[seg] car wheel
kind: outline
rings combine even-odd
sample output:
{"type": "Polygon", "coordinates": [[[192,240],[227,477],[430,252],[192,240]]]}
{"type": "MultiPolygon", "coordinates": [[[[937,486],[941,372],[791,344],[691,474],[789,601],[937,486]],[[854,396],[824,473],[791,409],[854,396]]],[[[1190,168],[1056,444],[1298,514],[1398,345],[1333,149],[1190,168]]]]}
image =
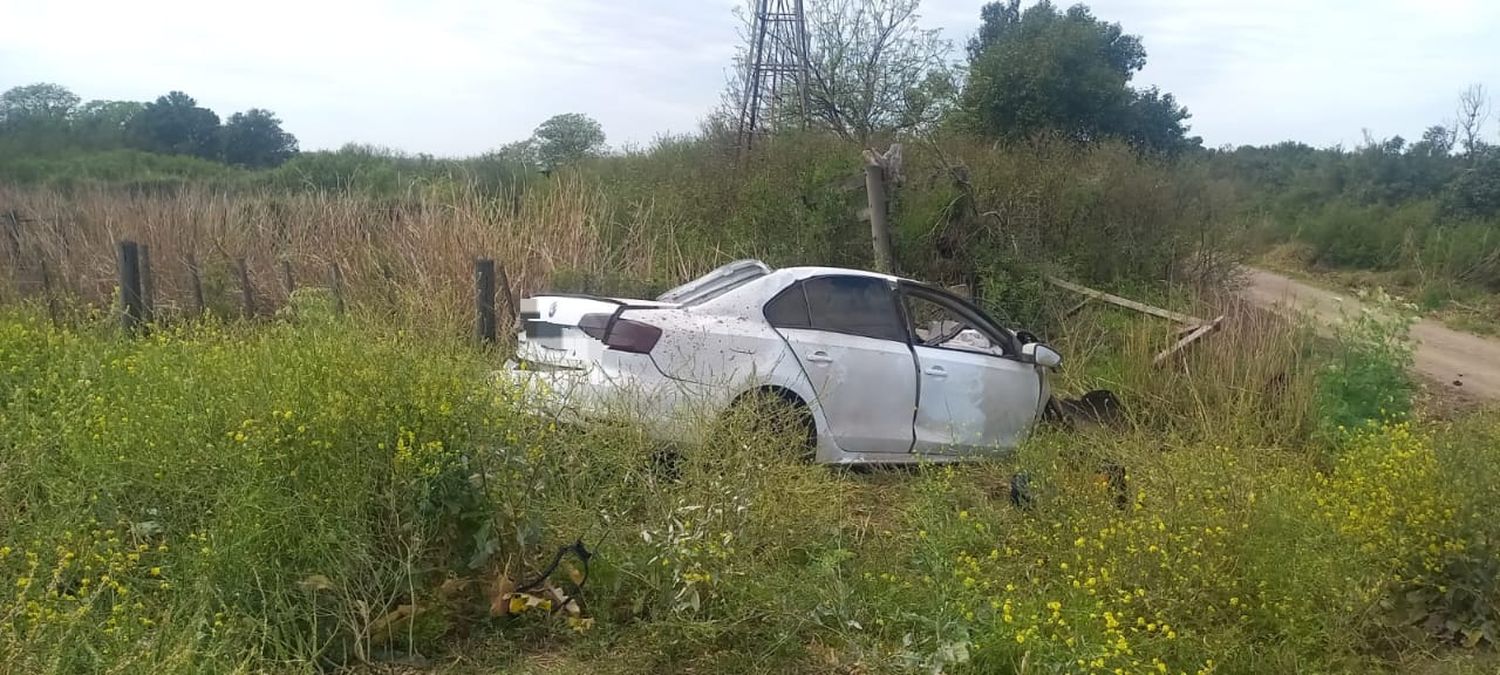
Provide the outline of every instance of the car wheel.
{"type": "Polygon", "coordinates": [[[816,459],[817,437],[816,423],[808,406],[795,394],[782,390],[763,389],[745,393],[732,404],[728,415],[739,432],[749,432],[745,440],[757,444],[772,444],[791,443],[800,461],[811,463],[816,459]]]}

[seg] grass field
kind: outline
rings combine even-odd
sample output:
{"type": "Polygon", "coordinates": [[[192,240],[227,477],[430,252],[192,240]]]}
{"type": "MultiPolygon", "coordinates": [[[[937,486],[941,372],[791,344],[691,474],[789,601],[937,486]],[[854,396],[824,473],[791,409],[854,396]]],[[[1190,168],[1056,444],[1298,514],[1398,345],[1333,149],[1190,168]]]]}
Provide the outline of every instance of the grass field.
{"type": "MultiPolygon", "coordinates": [[[[488,376],[499,355],[356,315],[339,319],[312,293],[274,322],[181,324],[128,340],[99,318],[54,328],[38,308],[5,310],[0,325],[0,660],[10,672],[307,672],[332,668],[430,668],[451,672],[1358,672],[1373,669],[1483,669],[1464,648],[1494,642],[1500,419],[1483,415],[1430,423],[1389,397],[1403,347],[1381,326],[1358,325],[1321,344],[1296,325],[1245,310],[1225,331],[1165,371],[1146,365],[1168,329],[1103,310],[1081,316],[1057,343],[1070,358],[1061,385],[1067,392],[1107,385],[1129,402],[1132,422],[1123,431],[1043,431],[1014,455],[974,465],[891,472],[852,472],[798,464],[789,442],[723,423],[706,446],[688,449],[676,481],[653,469],[655,446],[630,425],[565,429],[528,413],[524,393],[488,376]],[[535,609],[510,614],[498,594],[531,577],[575,538],[594,552],[574,620],[535,609]],[[1018,472],[1028,476],[1030,507],[1014,505],[1009,485],[1018,472]],[[1106,479],[1105,464],[1126,468],[1124,489],[1106,479]]],[[[566,564],[553,580],[572,589],[566,564]]]]}

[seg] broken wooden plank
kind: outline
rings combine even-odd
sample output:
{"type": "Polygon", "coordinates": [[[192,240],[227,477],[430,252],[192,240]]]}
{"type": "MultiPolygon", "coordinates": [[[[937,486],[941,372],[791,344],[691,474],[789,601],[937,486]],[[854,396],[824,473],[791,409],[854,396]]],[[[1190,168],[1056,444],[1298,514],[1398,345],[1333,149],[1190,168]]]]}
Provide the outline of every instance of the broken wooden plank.
{"type": "Polygon", "coordinates": [[[1159,365],[1204,336],[1218,329],[1225,317],[1221,315],[1210,322],[1204,323],[1194,329],[1169,348],[1158,354],[1153,360],[1153,365],[1159,365]]]}
{"type": "Polygon", "coordinates": [[[1075,305],[1064,311],[1063,316],[1066,317],[1070,317],[1078,313],[1088,305],[1093,302],[1095,298],[1091,297],[1085,297],[1084,299],[1075,305]]]}
{"type": "Polygon", "coordinates": [[[1188,334],[1200,328],[1208,322],[1204,324],[1187,324],[1179,325],[1174,331],[1174,335],[1181,336],[1188,334]]]}
{"type": "Polygon", "coordinates": [[[1201,327],[1207,323],[1202,319],[1160,308],[1083,286],[1054,277],[1048,276],[1047,281],[1056,286],[1095,299],[1101,300],[1113,304],[1180,323],[1201,327]]]}

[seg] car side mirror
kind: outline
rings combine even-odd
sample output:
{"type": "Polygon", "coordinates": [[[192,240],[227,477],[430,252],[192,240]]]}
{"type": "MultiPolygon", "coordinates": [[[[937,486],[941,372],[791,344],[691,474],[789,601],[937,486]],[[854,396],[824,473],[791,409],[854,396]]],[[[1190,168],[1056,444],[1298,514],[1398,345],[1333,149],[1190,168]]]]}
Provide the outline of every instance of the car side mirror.
{"type": "Polygon", "coordinates": [[[1062,363],[1062,355],[1045,344],[1038,342],[1021,345],[1021,357],[1024,362],[1031,363],[1050,369],[1058,368],[1062,363]]]}

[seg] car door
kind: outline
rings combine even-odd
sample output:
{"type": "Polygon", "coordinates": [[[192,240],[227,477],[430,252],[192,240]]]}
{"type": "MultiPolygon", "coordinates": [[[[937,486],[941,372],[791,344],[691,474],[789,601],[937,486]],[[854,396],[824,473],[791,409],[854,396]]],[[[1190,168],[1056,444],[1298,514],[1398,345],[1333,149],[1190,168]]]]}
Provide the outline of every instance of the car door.
{"type": "Polygon", "coordinates": [[[967,303],[932,289],[913,285],[903,287],[901,292],[919,374],[917,409],[914,424],[914,452],[928,454],[962,454],[1013,448],[1021,442],[1036,420],[1042,404],[1043,382],[1039,367],[1017,360],[1017,345],[1013,337],[967,303]]]}
{"type": "Polygon", "coordinates": [[[913,443],[912,417],[916,402],[916,367],[892,283],[880,278],[849,275],[828,275],[797,281],[765,304],[765,315],[797,357],[837,446],[845,452],[876,453],[908,453],[913,443]]]}

